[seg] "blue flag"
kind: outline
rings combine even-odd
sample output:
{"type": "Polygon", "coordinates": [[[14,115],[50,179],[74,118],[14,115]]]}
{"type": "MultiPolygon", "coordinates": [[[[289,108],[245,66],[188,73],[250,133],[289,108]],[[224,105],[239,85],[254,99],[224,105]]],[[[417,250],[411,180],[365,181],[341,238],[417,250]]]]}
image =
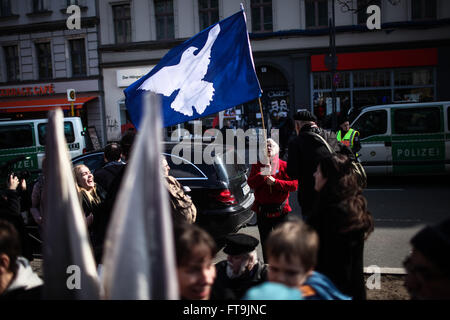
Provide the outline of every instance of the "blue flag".
{"type": "Polygon", "coordinates": [[[206,116],[241,104],[255,99],[261,96],[261,90],[254,67],[246,25],[244,11],[240,11],[202,31],[182,44],[170,50],[162,59],[149,73],[132,84],[124,91],[126,98],[126,105],[133,124],[138,128],[143,114],[142,95],[150,90],[161,95],[162,101],[163,127],[170,126],[206,116]]]}

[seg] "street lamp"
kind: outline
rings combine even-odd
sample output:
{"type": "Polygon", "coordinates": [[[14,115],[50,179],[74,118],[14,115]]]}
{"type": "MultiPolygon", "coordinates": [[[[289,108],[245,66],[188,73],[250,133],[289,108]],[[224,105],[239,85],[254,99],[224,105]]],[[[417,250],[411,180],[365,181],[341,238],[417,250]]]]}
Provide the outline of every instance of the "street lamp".
{"type": "Polygon", "coordinates": [[[332,16],[329,20],[330,40],[330,55],[329,53],[330,58],[331,74],[332,96],[332,130],[335,130],[337,128],[336,101],[336,84],[335,80],[337,65],[336,47],[335,38],[336,38],[335,33],[335,0],[332,0],[332,16]]]}

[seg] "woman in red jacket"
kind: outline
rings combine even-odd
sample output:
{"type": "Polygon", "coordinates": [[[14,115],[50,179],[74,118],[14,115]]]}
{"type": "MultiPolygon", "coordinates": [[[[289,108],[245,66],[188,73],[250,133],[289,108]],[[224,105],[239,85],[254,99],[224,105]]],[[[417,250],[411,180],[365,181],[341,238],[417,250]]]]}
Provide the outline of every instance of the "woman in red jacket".
{"type": "Polygon", "coordinates": [[[256,212],[257,216],[257,223],[260,235],[261,244],[263,249],[264,262],[266,261],[265,248],[265,242],[270,232],[279,224],[288,220],[288,213],[292,210],[289,204],[289,192],[297,191],[298,181],[293,180],[287,175],[286,171],[287,163],[279,158],[279,145],[272,139],[267,139],[267,151],[269,159],[269,163],[265,165],[259,162],[252,165],[250,175],[248,179],[248,185],[254,190],[255,200],[252,210],[256,212]]]}

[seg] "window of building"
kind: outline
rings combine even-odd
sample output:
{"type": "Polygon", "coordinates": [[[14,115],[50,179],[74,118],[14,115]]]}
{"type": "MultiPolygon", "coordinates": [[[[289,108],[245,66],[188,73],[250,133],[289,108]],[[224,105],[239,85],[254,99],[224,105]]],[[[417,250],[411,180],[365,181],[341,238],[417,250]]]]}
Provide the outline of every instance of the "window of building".
{"type": "MultiPolygon", "coordinates": [[[[313,74],[314,88],[315,89],[332,89],[331,73],[329,72],[318,72],[313,74]]],[[[335,78],[336,89],[337,88],[349,88],[350,86],[350,72],[337,72],[335,78]]]]}
{"type": "Polygon", "coordinates": [[[115,41],[117,44],[122,43],[127,43],[131,42],[131,25],[130,6],[128,3],[123,5],[117,5],[113,6],[113,15],[114,23],[115,37],[115,41]]]}
{"type": "Polygon", "coordinates": [[[71,58],[72,70],[72,76],[81,76],[86,75],[86,59],[85,44],[85,40],[83,39],[78,39],[74,40],[70,40],[69,42],[71,58]]]}
{"type": "Polygon", "coordinates": [[[328,0],[305,0],[305,6],[306,26],[307,28],[324,27],[328,27],[328,0]]]}
{"type": "Polygon", "coordinates": [[[12,81],[19,80],[20,71],[19,70],[19,66],[18,47],[16,46],[5,46],[4,48],[6,65],[7,75],[7,81],[12,81]]]}
{"type": "Polygon", "coordinates": [[[219,21],[219,19],[218,0],[199,0],[199,14],[200,26],[200,30],[202,30],[206,28],[219,21]]]}
{"type": "Polygon", "coordinates": [[[394,110],[393,119],[393,132],[397,134],[431,133],[440,132],[441,130],[440,109],[436,107],[428,107],[424,108],[416,108],[398,109],[394,110]]]}
{"type": "Polygon", "coordinates": [[[36,13],[45,11],[48,9],[45,6],[45,1],[43,0],[32,0],[32,4],[33,12],[36,13]]]}
{"type": "Polygon", "coordinates": [[[174,17],[173,0],[155,0],[154,4],[155,4],[156,29],[157,33],[157,40],[171,39],[175,38],[174,37],[174,17]]]}
{"type": "Polygon", "coordinates": [[[406,86],[429,85],[433,83],[433,69],[429,68],[421,68],[419,69],[413,69],[415,70],[407,69],[399,69],[394,72],[394,80],[396,86],[406,86]]]}
{"type": "Polygon", "coordinates": [[[387,110],[377,110],[373,111],[367,112],[362,115],[358,119],[353,125],[354,129],[360,132],[360,137],[365,138],[370,136],[377,135],[385,134],[387,130],[387,110]]]}
{"type": "Polygon", "coordinates": [[[390,86],[390,72],[382,70],[378,71],[377,69],[372,71],[358,71],[353,73],[353,87],[383,87],[390,86]]]}
{"type": "Polygon", "coordinates": [[[376,5],[380,7],[381,9],[381,0],[358,0],[357,3],[357,14],[358,24],[366,24],[368,16],[367,11],[367,7],[371,6],[372,5],[376,5]]]}
{"type": "Polygon", "coordinates": [[[36,48],[38,64],[38,68],[39,78],[41,79],[45,79],[52,78],[53,74],[52,69],[52,60],[50,43],[46,43],[40,43],[36,44],[36,48]]]}
{"type": "Polygon", "coordinates": [[[9,0],[0,0],[0,17],[12,16],[11,7],[11,1],[9,0]]]}
{"type": "Polygon", "coordinates": [[[437,15],[437,1],[435,0],[411,0],[412,8],[412,20],[419,20],[436,19],[437,15]]]}
{"type": "Polygon", "coordinates": [[[273,29],[272,5],[272,0],[252,0],[251,3],[252,28],[252,32],[271,32],[273,29]]]}
{"type": "MultiPolygon", "coordinates": [[[[337,86],[338,110],[340,105],[341,110],[345,111],[351,109],[352,115],[357,115],[363,107],[374,105],[385,104],[396,102],[426,102],[435,100],[435,68],[420,68],[399,69],[381,70],[360,70],[354,71],[338,72],[337,86]]],[[[327,121],[326,117],[330,112],[330,100],[332,88],[331,72],[313,72],[311,79],[312,93],[311,98],[311,102],[314,107],[314,111],[319,120],[327,121]]],[[[326,127],[328,125],[323,123],[321,124],[326,127]]]]}

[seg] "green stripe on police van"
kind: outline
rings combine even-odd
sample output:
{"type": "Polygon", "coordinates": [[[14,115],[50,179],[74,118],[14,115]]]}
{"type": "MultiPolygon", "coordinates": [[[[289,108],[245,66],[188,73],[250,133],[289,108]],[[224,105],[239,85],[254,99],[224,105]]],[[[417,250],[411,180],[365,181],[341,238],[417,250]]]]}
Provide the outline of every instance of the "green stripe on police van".
{"type": "Polygon", "coordinates": [[[421,164],[419,165],[394,165],[393,168],[393,173],[396,174],[424,174],[441,173],[445,172],[445,164],[421,164]]]}

